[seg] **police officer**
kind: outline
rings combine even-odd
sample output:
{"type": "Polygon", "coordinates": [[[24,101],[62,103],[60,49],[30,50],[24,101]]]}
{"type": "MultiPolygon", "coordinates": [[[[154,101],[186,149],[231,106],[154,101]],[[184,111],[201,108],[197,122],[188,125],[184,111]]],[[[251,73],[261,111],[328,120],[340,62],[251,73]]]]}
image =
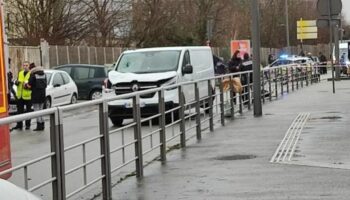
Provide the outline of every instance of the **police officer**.
{"type": "MultiPolygon", "coordinates": [[[[27,113],[32,111],[31,95],[31,91],[29,87],[28,89],[27,83],[29,82],[30,74],[29,67],[30,63],[26,60],[23,64],[23,69],[19,72],[17,81],[14,82],[17,86],[16,96],[17,98],[17,108],[18,114],[27,113]]],[[[16,123],[18,124],[12,129],[23,129],[23,122],[21,121],[16,123]]],[[[30,119],[25,121],[25,129],[28,130],[30,129],[31,121],[30,119]]]]}
{"type": "MultiPolygon", "coordinates": [[[[32,102],[34,110],[35,111],[41,110],[44,108],[44,104],[46,95],[47,79],[42,67],[36,67],[34,63],[30,64],[31,73],[29,81],[28,86],[32,91],[32,102]]],[[[40,131],[44,130],[44,122],[43,117],[38,117],[37,120],[37,127],[32,131],[40,131]]]]}
{"type": "MultiPolygon", "coordinates": [[[[250,72],[248,77],[248,73],[242,74],[242,83],[244,86],[244,91],[243,100],[246,101],[248,100],[248,96],[249,97],[247,93],[249,91],[248,88],[249,86],[250,88],[253,81],[253,76],[252,72],[250,72]]],[[[251,59],[250,58],[248,53],[245,53],[244,56],[244,58],[241,64],[241,71],[252,71],[253,69],[253,63],[251,59]]],[[[247,103],[249,102],[245,102],[247,103]]]]}

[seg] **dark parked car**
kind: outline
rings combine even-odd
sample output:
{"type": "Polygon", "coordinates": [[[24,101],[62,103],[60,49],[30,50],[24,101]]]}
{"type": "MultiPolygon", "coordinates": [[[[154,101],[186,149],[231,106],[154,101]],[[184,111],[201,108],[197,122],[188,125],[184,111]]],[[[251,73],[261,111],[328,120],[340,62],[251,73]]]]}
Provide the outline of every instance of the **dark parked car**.
{"type": "Polygon", "coordinates": [[[72,78],[75,82],[77,86],[79,95],[79,99],[97,99],[102,97],[102,88],[103,82],[107,77],[107,70],[104,66],[100,65],[75,64],[68,64],[66,65],[62,65],[54,68],[56,69],[66,71],[72,78]]]}

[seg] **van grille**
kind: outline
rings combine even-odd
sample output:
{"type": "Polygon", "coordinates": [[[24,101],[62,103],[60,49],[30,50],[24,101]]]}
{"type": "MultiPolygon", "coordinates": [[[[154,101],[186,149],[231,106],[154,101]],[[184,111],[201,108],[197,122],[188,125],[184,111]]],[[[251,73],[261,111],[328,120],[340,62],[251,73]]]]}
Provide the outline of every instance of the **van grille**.
{"type": "MultiPolygon", "coordinates": [[[[136,92],[134,91],[133,90],[133,86],[134,88],[136,84],[138,88],[137,92],[138,91],[142,91],[150,89],[158,88],[159,87],[168,81],[172,79],[173,78],[168,78],[170,79],[164,79],[159,81],[153,82],[139,82],[135,81],[131,82],[124,82],[115,84],[115,91],[116,95],[128,94],[129,93],[136,92]]],[[[152,93],[145,94],[140,96],[142,98],[152,98],[154,97],[156,93],[154,92],[152,93]]]]}

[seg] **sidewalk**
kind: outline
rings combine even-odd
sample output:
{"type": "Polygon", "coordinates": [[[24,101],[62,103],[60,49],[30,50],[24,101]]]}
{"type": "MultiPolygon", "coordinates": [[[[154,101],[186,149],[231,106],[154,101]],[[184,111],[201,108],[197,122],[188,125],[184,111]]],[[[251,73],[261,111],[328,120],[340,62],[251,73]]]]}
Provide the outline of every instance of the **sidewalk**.
{"type": "Polygon", "coordinates": [[[332,94],[332,83],[324,81],[322,83],[313,85],[285,95],[282,100],[265,103],[263,107],[263,118],[254,118],[252,112],[237,116],[236,120],[210,134],[204,135],[202,140],[195,144],[189,144],[186,149],[174,151],[167,155],[167,165],[161,165],[158,161],[145,168],[145,177],[139,181],[134,177],[129,178],[113,188],[113,199],[148,200],[182,199],[195,200],[209,200],[253,199],[260,200],[303,199],[307,200],[332,199],[337,200],[350,198],[350,180],[349,176],[350,162],[350,108],[350,81],[336,82],[336,94],[332,94]],[[297,115],[305,112],[310,113],[310,117],[304,126],[292,161],[285,163],[271,163],[270,160],[297,115]]]}

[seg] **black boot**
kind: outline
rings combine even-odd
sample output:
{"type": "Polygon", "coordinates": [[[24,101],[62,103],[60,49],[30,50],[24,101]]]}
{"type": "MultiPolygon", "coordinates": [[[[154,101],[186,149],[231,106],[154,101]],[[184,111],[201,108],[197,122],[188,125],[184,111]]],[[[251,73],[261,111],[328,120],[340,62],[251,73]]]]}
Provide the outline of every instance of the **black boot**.
{"type": "Polygon", "coordinates": [[[37,128],[32,131],[43,131],[44,129],[44,122],[40,123],[37,123],[37,128]]]}

